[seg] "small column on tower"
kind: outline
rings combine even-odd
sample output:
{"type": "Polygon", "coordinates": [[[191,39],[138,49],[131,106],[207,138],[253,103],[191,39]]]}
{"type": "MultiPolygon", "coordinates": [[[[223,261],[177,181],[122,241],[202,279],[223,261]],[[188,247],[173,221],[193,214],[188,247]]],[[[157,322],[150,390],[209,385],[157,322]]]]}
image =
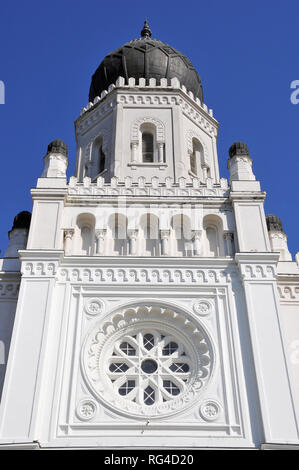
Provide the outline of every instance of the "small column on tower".
{"type": "Polygon", "coordinates": [[[61,140],[55,140],[49,144],[46,156],[44,158],[44,170],[42,174],[41,178],[66,178],[66,171],[68,164],[68,156],[67,158],[68,150],[67,145],[61,140]]]}
{"type": "Polygon", "coordinates": [[[136,255],[137,250],[137,246],[138,230],[136,229],[132,229],[128,230],[128,236],[130,240],[130,255],[136,255]]]}
{"type": "Polygon", "coordinates": [[[287,239],[287,235],[284,233],[281,220],[276,216],[272,214],[268,214],[266,218],[267,227],[270,241],[271,251],[280,251],[280,261],[292,261],[292,256],[288,249],[287,239]]]}
{"type": "Polygon", "coordinates": [[[104,251],[104,249],[106,230],[104,229],[97,229],[95,230],[96,244],[96,255],[103,255],[104,251]]]}
{"type": "Polygon", "coordinates": [[[201,242],[200,244],[202,232],[201,230],[195,230],[193,231],[194,249],[194,254],[195,256],[199,256],[200,255],[201,247],[201,242]]]}
{"type": "Polygon", "coordinates": [[[18,257],[18,250],[26,249],[27,241],[31,218],[31,212],[23,211],[15,216],[12,229],[8,233],[9,241],[9,245],[4,255],[5,258],[12,257],[18,257]]]}
{"type": "Polygon", "coordinates": [[[169,242],[170,230],[161,230],[160,233],[161,233],[162,253],[163,256],[167,256],[169,253],[169,242]]]}
{"type": "Polygon", "coordinates": [[[230,179],[231,187],[233,191],[260,191],[260,185],[259,181],[256,181],[256,178],[252,170],[252,162],[247,145],[241,142],[235,142],[229,149],[229,157],[227,166],[230,172],[230,179]]]}
{"type": "Polygon", "coordinates": [[[158,155],[159,163],[163,163],[164,161],[164,143],[162,142],[158,142],[158,155]]]}
{"type": "Polygon", "coordinates": [[[64,229],[64,247],[65,255],[67,256],[71,255],[72,247],[72,241],[74,233],[74,229],[70,228],[72,229],[64,229]]]}
{"type": "Polygon", "coordinates": [[[132,158],[132,163],[137,163],[138,161],[138,142],[134,141],[132,143],[131,141],[132,158]]]}
{"type": "Polygon", "coordinates": [[[226,255],[230,257],[234,255],[233,234],[232,232],[224,232],[224,238],[226,246],[226,255]]]}

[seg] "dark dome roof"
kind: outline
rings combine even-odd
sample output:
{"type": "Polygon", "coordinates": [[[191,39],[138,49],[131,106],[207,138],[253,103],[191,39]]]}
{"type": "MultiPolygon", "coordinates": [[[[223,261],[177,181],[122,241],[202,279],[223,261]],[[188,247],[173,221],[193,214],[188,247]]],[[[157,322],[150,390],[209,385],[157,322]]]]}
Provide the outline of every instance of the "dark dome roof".
{"type": "Polygon", "coordinates": [[[232,158],[237,155],[239,156],[244,155],[249,156],[249,151],[248,147],[245,143],[241,142],[236,142],[232,144],[232,145],[229,149],[229,158],[232,158]]]}
{"type": "Polygon", "coordinates": [[[283,231],[282,223],[280,218],[273,214],[270,214],[266,216],[266,220],[267,226],[268,231],[276,230],[277,231],[283,231]]]}
{"type": "Polygon", "coordinates": [[[67,156],[68,152],[68,148],[65,142],[59,139],[57,139],[53,141],[48,145],[48,149],[47,152],[50,153],[61,153],[66,156],[67,156]]]}
{"type": "Polygon", "coordinates": [[[188,58],[170,46],[156,39],[151,38],[151,32],[146,21],[141,32],[142,37],[131,41],[106,56],[92,77],[89,95],[89,101],[93,102],[94,98],[100,95],[102,91],[107,89],[111,84],[115,83],[119,76],[124,77],[127,84],[130,77],[137,79],[142,78],[148,79],[155,78],[158,84],[161,78],[165,78],[169,79],[177,77],[180,82],[184,86],[203,102],[203,92],[200,78],[195,69],[188,58]]]}
{"type": "Polygon", "coordinates": [[[17,229],[29,229],[30,225],[31,217],[31,213],[27,211],[22,211],[16,215],[14,219],[13,224],[12,230],[17,229]]]}

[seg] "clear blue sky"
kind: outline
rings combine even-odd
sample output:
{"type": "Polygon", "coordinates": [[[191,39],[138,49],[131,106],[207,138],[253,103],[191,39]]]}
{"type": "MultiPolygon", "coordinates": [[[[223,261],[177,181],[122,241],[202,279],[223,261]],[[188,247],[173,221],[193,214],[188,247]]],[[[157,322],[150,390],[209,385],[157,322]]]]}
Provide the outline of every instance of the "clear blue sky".
{"type": "Polygon", "coordinates": [[[4,252],[7,246],[7,231],[11,228],[14,216],[22,210],[32,210],[30,188],[34,186],[43,169],[43,160],[49,142],[56,138],[64,139],[69,148],[69,177],[73,174],[75,162],[74,121],[88,101],[88,94],[91,76],[106,54],[132,39],[139,37],[144,19],[148,17],[153,36],[168,43],[188,56],[201,76],[206,104],[213,109],[220,126],[218,148],[221,176],[227,177],[227,150],[234,141],[242,140],[249,146],[256,175],[267,194],[266,213],[274,213],[282,219],[284,228],[289,237],[289,248],[293,254],[299,250],[299,221],[298,216],[299,194],[299,105],[292,105],[290,99],[290,82],[299,78],[299,1],[271,2],[267,0],[235,1],[179,1],[165,2],[154,0],[149,2],[125,1],[102,2],[98,0],[72,1],[20,1],[0,3],[0,78],[6,85],[6,104],[0,106],[0,134],[2,207],[1,214],[0,249],[4,252]]]}

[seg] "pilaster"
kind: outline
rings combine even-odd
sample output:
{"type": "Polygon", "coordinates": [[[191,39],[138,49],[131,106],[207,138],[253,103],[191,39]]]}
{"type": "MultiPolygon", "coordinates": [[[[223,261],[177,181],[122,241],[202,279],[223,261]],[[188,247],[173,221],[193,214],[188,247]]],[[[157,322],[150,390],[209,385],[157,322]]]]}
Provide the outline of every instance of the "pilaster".
{"type": "Polygon", "coordinates": [[[283,344],[281,327],[279,317],[280,308],[276,282],[276,268],[279,255],[275,253],[237,253],[235,258],[240,270],[243,281],[249,325],[249,330],[253,351],[264,430],[265,443],[293,443],[298,442],[298,425],[296,418],[283,344]]]}
{"type": "Polygon", "coordinates": [[[40,376],[43,364],[44,351],[47,344],[47,332],[55,282],[55,277],[60,259],[63,253],[62,251],[34,252],[28,251],[20,251],[22,278],[8,362],[0,410],[0,434],[2,438],[17,440],[23,442],[35,440],[35,417],[39,400],[40,376]]]}

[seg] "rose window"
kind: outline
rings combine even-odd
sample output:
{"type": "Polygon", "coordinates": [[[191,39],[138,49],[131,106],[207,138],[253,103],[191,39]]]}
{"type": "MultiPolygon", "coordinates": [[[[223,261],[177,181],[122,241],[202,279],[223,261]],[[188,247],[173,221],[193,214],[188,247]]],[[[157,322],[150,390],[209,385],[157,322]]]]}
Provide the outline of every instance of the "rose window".
{"type": "Polygon", "coordinates": [[[181,394],[185,389],[190,376],[190,372],[191,360],[186,348],[183,344],[171,335],[163,334],[157,330],[152,330],[149,332],[140,331],[135,335],[128,335],[116,341],[112,348],[112,352],[107,365],[107,374],[115,392],[129,400],[136,403],[149,406],[166,402],[181,394]]]}
{"type": "Polygon", "coordinates": [[[104,404],[113,410],[134,416],[158,416],[179,411],[193,402],[210,377],[214,354],[209,337],[198,323],[184,314],[175,312],[171,309],[153,306],[141,306],[134,308],[128,308],[107,317],[89,335],[83,349],[82,364],[86,379],[94,392],[104,404]]]}

